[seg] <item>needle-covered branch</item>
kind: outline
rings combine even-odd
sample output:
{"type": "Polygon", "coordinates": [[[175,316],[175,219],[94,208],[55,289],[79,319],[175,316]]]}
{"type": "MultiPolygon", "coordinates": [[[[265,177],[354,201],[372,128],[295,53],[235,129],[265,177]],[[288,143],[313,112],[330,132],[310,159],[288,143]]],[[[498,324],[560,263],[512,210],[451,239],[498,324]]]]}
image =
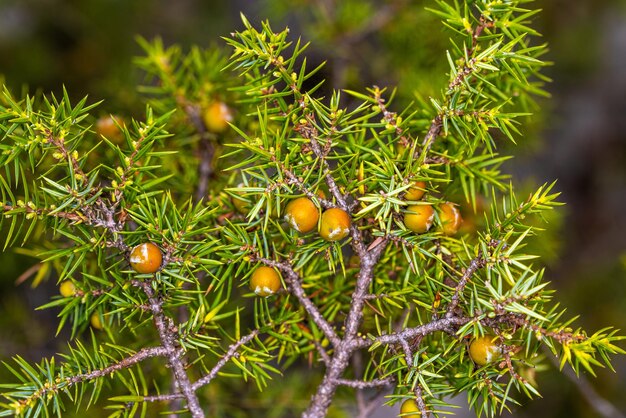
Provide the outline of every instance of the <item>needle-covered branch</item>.
{"type": "Polygon", "coordinates": [[[259,330],[255,330],[229,346],[228,350],[226,352],[215,365],[208,374],[205,375],[192,384],[192,389],[196,391],[200,388],[210,383],[218,374],[221,369],[233,358],[238,356],[239,349],[243,346],[248,343],[259,335],[259,330]]]}
{"type": "Polygon", "coordinates": [[[284,261],[280,262],[273,260],[262,258],[254,258],[258,261],[268,266],[277,268],[283,273],[290,292],[294,295],[310,317],[312,321],[316,324],[334,346],[339,345],[340,340],[331,324],[327,321],[315,305],[311,301],[302,287],[301,278],[288,261],[284,261]]]}
{"type": "MultiPolygon", "coordinates": [[[[39,386],[34,391],[27,384],[23,387],[17,387],[14,393],[9,392],[4,394],[8,401],[10,409],[16,414],[21,414],[34,405],[46,406],[47,401],[61,393],[67,392],[71,388],[79,384],[84,384],[97,379],[102,379],[124,370],[132,367],[141,362],[154,357],[167,357],[167,350],[163,347],[150,347],[145,348],[114,363],[102,368],[96,368],[86,373],[72,374],[74,367],[72,363],[61,364],[58,373],[55,369],[54,362],[47,362],[39,368],[42,375],[39,381],[39,386]]],[[[92,368],[94,361],[90,358],[89,363],[80,368],[92,368]]],[[[25,367],[23,360],[18,359],[17,367],[25,367]]],[[[80,353],[88,360],[87,352],[80,353]]],[[[29,374],[35,370],[29,370],[29,374]]]]}
{"type": "Polygon", "coordinates": [[[387,378],[389,379],[379,379],[368,381],[363,381],[343,379],[337,379],[336,383],[342,386],[345,386],[353,388],[361,389],[381,387],[386,387],[391,385],[394,383],[393,379],[387,378]]]}
{"type": "MultiPolygon", "coordinates": [[[[90,402],[99,407],[110,390],[102,385],[105,378],[126,391],[105,401],[120,416],[174,413],[186,406],[191,416],[250,415],[250,404],[263,416],[255,396],[263,396],[274,409],[283,407],[272,399],[287,385],[298,401],[272,413],[324,418],[338,397],[355,396],[357,416],[364,418],[386,397],[389,405],[402,401],[404,410],[423,418],[448,412],[451,397],[464,392],[476,413],[491,416],[517,402],[517,393],[535,398],[539,391],[524,373],[542,362],[535,354],[544,346],[561,359],[559,366],[593,374],[598,367],[611,366],[611,356],[623,353],[621,336],[610,327],[591,334],[573,324],[557,306],[532,249],[544,232],[539,226],[545,213],[558,205],[553,183],[519,199],[502,165],[510,157],[497,154],[501,137],[520,141],[522,127],[542,90],[545,47],[530,38],[535,35],[527,2],[455,2],[437,0],[433,12],[445,23],[451,44],[437,54],[450,65],[438,92],[414,92],[406,86],[334,91],[318,80],[322,66],[308,69],[304,43],[284,31],[275,32],[266,21],[258,29],[243,16],[243,29],[226,38],[231,57],[213,49],[166,47],[161,40],[138,40],[146,54],[136,60],[146,77],[139,89],[149,104],[137,120],[120,114],[103,121],[84,100],[70,105],[69,97],[27,96],[22,100],[6,92],[0,98],[0,211],[6,246],[23,245],[42,263],[26,271],[19,280],[58,278],[59,292],[44,308],[59,308],[60,328],[71,325],[68,361],[59,368],[49,359],[34,367],[20,358],[8,369],[18,381],[1,385],[0,416],[62,414],[64,393],[80,406],[86,381],[93,387],[90,402]],[[91,328],[94,350],[81,344],[91,328]],[[36,234],[44,238],[40,247],[28,239],[36,234]],[[294,379],[306,367],[311,379],[294,379]],[[309,399],[304,412],[292,409],[309,399]],[[228,376],[228,386],[221,385],[217,376],[228,376]],[[233,392],[251,397],[233,401],[233,392]],[[115,344],[132,339],[127,348],[115,344]]],[[[401,0],[363,20],[385,29],[391,15],[399,16],[408,3],[401,0]]],[[[352,27],[358,39],[372,30],[352,27]]]]}
{"type": "Polygon", "coordinates": [[[163,310],[161,301],[153,289],[151,282],[142,282],[138,284],[143,290],[148,298],[155,326],[158,332],[163,347],[166,351],[168,361],[175,379],[176,385],[182,393],[187,404],[189,411],[194,418],[198,418],[205,417],[198,398],[187,374],[184,362],[182,349],[178,345],[178,337],[177,330],[171,318],[166,315],[163,310]]]}

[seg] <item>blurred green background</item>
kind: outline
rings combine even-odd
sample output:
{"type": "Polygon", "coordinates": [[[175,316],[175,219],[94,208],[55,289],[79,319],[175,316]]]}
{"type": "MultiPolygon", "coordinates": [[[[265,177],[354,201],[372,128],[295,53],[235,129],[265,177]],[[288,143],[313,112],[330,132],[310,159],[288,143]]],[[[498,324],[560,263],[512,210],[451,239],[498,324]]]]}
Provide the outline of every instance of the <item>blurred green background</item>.
{"type": "MultiPolygon", "coordinates": [[[[438,94],[447,79],[445,52],[449,35],[434,16],[423,9],[433,2],[409,0],[368,1],[364,0],[248,0],[177,0],[0,0],[0,73],[13,91],[24,89],[60,92],[64,84],[75,98],[88,94],[92,100],[106,99],[99,112],[131,114],[143,106],[135,86],[142,75],[132,65],[132,57],[141,53],[134,36],[149,38],[160,35],[167,44],[208,46],[222,43],[220,38],[241,27],[240,10],[254,23],[267,18],[277,30],[288,24],[294,37],[298,35],[313,43],[308,55],[313,62],[329,61],[322,74],[328,81],[327,87],[399,86],[399,101],[411,100],[415,90],[425,97],[438,94]]],[[[548,74],[554,81],[547,87],[553,97],[541,101],[541,110],[529,120],[518,146],[509,150],[517,156],[507,167],[523,190],[556,179],[566,205],[548,226],[548,233],[535,243],[549,269],[546,276],[558,290],[557,298],[572,314],[581,313],[579,323],[592,331],[609,324],[626,331],[626,2],[615,0],[556,0],[535,2],[534,6],[544,9],[534,23],[550,46],[548,74]]],[[[17,278],[32,265],[34,259],[10,250],[0,256],[0,361],[18,353],[34,362],[63,348],[64,334],[54,338],[56,323],[53,311],[34,311],[58,291],[51,280],[32,290],[29,280],[16,286],[17,278]]],[[[537,376],[544,397],[514,411],[517,417],[599,417],[572,382],[550,370],[537,376]]],[[[626,358],[618,358],[615,364],[617,373],[603,372],[590,384],[626,415],[626,358]]]]}

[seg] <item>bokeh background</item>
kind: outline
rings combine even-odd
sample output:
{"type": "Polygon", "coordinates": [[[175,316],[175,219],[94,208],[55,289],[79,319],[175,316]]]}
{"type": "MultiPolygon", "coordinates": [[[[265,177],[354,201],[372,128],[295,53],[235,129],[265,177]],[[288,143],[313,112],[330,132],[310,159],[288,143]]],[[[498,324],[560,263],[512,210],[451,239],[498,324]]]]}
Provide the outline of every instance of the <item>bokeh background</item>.
{"type": "MultiPolygon", "coordinates": [[[[135,86],[142,74],[133,66],[133,57],[141,53],[135,37],[162,37],[167,44],[210,46],[223,43],[220,38],[241,27],[239,12],[243,12],[253,23],[268,18],[277,30],[288,24],[293,33],[313,43],[308,55],[313,62],[329,61],[322,75],[328,80],[328,87],[398,86],[400,102],[410,100],[417,91],[423,96],[438,94],[447,77],[445,52],[449,35],[425,7],[434,5],[429,1],[403,0],[370,1],[362,0],[204,0],[0,0],[0,75],[11,89],[60,93],[63,85],[77,98],[88,94],[93,101],[103,99],[102,113],[132,113],[143,106],[135,86]]],[[[557,179],[565,207],[550,219],[546,234],[534,244],[548,270],[546,275],[558,291],[557,298],[571,313],[581,313],[579,323],[592,331],[609,324],[626,331],[626,2],[615,0],[547,0],[534,3],[544,11],[536,17],[534,25],[551,48],[546,58],[553,63],[545,72],[554,80],[546,87],[552,97],[540,100],[540,109],[528,121],[517,147],[506,150],[517,157],[506,166],[521,189],[557,179]]],[[[64,332],[55,337],[56,324],[54,312],[34,310],[58,291],[53,280],[34,288],[18,279],[34,262],[27,252],[10,250],[0,256],[0,361],[18,353],[33,362],[63,349],[64,332]]],[[[574,382],[554,370],[540,373],[537,377],[544,397],[514,410],[513,417],[599,417],[581,391],[581,385],[590,384],[595,392],[616,406],[615,417],[626,415],[626,359],[622,357],[615,362],[616,373],[601,370],[597,379],[574,382]]],[[[380,417],[394,413],[389,407],[379,410],[380,417]]],[[[459,399],[461,417],[467,401],[459,399]]]]}

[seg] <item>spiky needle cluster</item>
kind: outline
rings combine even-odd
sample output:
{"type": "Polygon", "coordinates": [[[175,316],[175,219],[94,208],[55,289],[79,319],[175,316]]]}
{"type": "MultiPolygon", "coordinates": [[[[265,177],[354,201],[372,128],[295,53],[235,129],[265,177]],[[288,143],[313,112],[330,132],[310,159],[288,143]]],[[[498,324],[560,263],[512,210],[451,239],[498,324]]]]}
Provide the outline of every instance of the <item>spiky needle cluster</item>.
{"type": "Polygon", "coordinates": [[[544,185],[524,199],[518,199],[499,166],[506,158],[496,154],[497,143],[518,134],[517,126],[541,89],[544,45],[534,45],[528,21],[537,11],[522,9],[523,1],[458,3],[438,2],[434,11],[453,32],[449,78],[440,96],[393,111],[386,90],[375,86],[364,92],[334,90],[327,99],[317,95],[321,84],[310,85],[320,67],[308,70],[302,42],[289,42],[287,30],[275,33],[266,22],[258,31],[243,17],[244,29],[226,40],[233,52],[229,59],[195,48],[188,54],[155,42],[140,41],[147,55],[137,61],[148,77],[142,89],[151,99],[142,121],[115,119],[122,141],[92,133],[94,105],[71,104],[68,96],[16,98],[6,88],[0,102],[2,219],[7,234],[4,247],[31,244],[33,235],[43,235],[56,244],[40,254],[42,272],[56,271],[56,280],[73,282],[75,295],[53,299],[46,307],[60,307],[60,326],[71,324],[73,341],[60,364],[53,358],[33,366],[18,356],[9,368],[18,382],[2,385],[1,416],[60,416],[67,403],[96,403],[109,377],[115,382],[108,402],[114,416],[145,416],[152,408],[185,408],[194,418],[208,415],[207,392],[200,390],[224,375],[252,381],[262,390],[272,376],[305,358],[322,376],[301,416],[326,417],[340,386],[355,390],[359,417],[365,417],[381,399],[366,400],[365,390],[384,389],[390,403],[413,398],[423,418],[446,413],[446,398],[464,392],[478,415],[494,415],[516,402],[514,394],[539,395],[531,374],[542,345],[577,371],[610,364],[609,354],[624,353],[615,343],[623,338],[608,328],[591,335],[563,320],[531,255],[524,253],[525,242],[541,230],[534,226],[543,212],[557,205],[552,185],[544,185]],[[304,195],[321,211],[337,207],[351,216],[349,237],[333,242],[294,230],[282,217],[286,203],[304,195]],[[426,196],[411,204],[437,206],[455,201],[476,226],[454,233],[444,233],[442,212],[435,212],[433,229],[418,235],[402,224],[409,204],[404,196],[417,180],[426,184],[426,196]],[[259,264],[279,271],[285,289],[267,298],[249,298],[244,285],[259,264]],[[143,242],[156,243],[163,253],[162,267],[155,274],[137,274],[128,265],[128,250],[143,242]],[[467,344],[472,338],[494,334],[500,359],[479,368],[467,355],[467,344]],[[227,110],[225,102],[239,111],[231,131],[216,131],[214,103],[227,110]],[[106,333],[93,333],[89,347],[81,341],[90,319],[95,314],[106,333]],[[152,358],[164,359],[168,377],[154,377],[152,358]]]}

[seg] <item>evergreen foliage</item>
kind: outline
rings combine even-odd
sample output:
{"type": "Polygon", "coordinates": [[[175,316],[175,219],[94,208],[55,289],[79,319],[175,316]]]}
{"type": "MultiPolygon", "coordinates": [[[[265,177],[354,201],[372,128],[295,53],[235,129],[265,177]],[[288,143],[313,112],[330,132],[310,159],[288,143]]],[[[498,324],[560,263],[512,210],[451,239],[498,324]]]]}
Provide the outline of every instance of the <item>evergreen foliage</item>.
{"type": "Polygon", "coordinates": [[[353,390],[362,417],[383,400],[378,397],[368,404],[365,394],[374,389],[388,394],[388,404],[414,399],[422,417],[448,415],[450,397],[464,393],[478,416],[495,416],[526,397],[540,396],[532,373],[552,354],[577,373],[611,365],[610,355],[625,352],[615,344],[624,338],[610,327],[591,334],[578,327],[555,302],[535,256],[524,251],[528,238],[541,233],[541,215],[559,205],[553,183],[544,185],[528,196],[517,196],[509,179],[499,168],[508,157],[496,152],[502,141],[522,141],[519,126],[535,107],[534,96],[545,95],[542,56],[545,52],[529,22],[537,12],[524,1],[440,1],[432,10],[450,31],[449,78],[438,96],[393,109],[394,91],[373,86],[365,91],[342,90],[321,98],[316,76],[321,67],[309,68],[305,54],[307,45],[284,30],[276,33],[266,21],[258,29],[242,17],[244,28],[226,39],[231,55],[214,50],[166,48],[160,40],[138,40],[146,53],[135,62],[147,75],[140,89],[146,96],[146,115],[133,119],[115,116],[110,131],[99,130],[93,105],[86,98],[72,105],[68,96],[17,96],[5,88],[0,101],[2,226],[6,232],[4,248],[41,245],[38,281],[48,278],[74,284],[74,295],[57,297],[41,308],[59,308],[59,329],[70,326],[72,339],[66,353],[33,365],[18,356],[7,366],[15,381],[1,384],[0,416],[59,416],[66,410],[105,404],[111,416],[151,416],[156,412],[187,410],[192,417],[238,415],[218,408],[205,387],[215,385],[253,385],[264,391],[280,376],[307,363],[322,376],[306,406],[294,411],[304,417],[326,417],[340,386],[353,390]],[[317,232],[301,233],[284,219],[286,204],[302,196],[310,199],[319,215],[336,208],[350,215],[347,238],[323,239],[317,232]],[[130,250],[146,241],[158,245],[164,261],[156,273],[138,274],[129,263],[130,250]],[[249,290],[251,275],[262,265],[279,273],[280,289],[264,298],[249,290]],[[406,228],[403,217],[412,205],[433,207],[432,227],[420,235],[406,228]],[[481,366],[468,355],[470,341],[484,335],[491,336],[498,357],[481,366]],[[442,203],[457,203],[466,222],[457,233],[443,231],[442,203]],[[426,195],[417,201],[406,201],[405,194],[418,181],[425,183],[426,195]]]}

